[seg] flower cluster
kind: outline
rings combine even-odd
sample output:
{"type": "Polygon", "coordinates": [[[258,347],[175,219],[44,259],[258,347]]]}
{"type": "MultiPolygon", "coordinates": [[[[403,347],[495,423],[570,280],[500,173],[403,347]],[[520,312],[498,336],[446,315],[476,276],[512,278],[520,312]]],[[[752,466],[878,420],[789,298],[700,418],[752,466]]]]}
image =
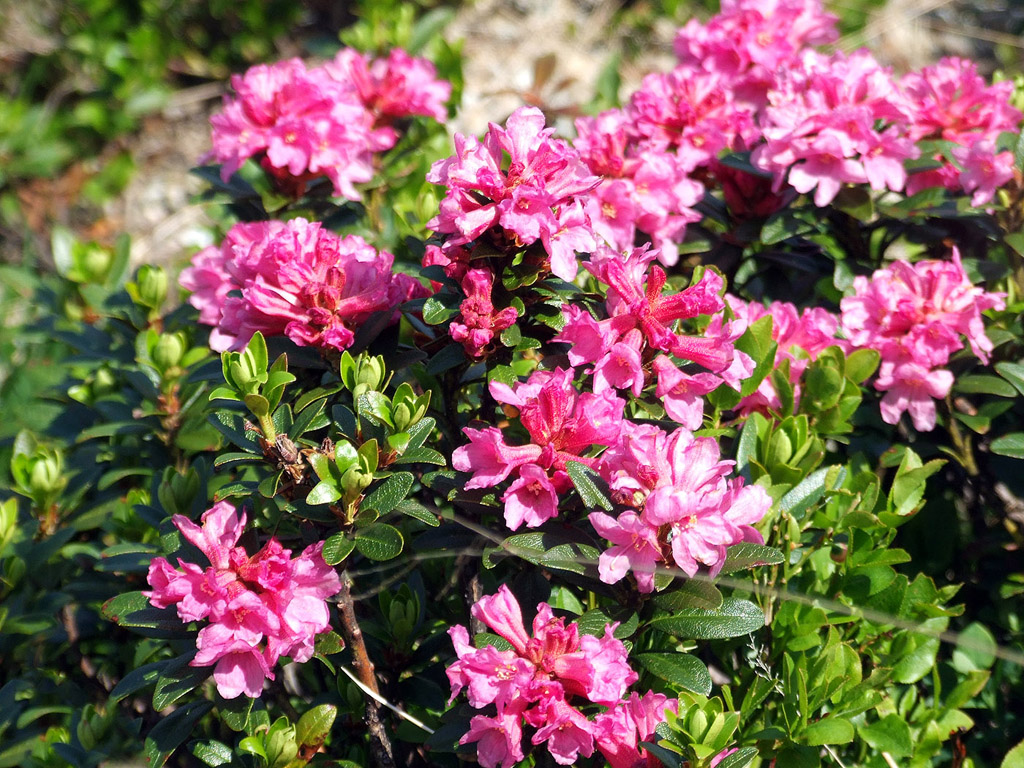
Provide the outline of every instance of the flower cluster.
{"type": "Polygon", "coordinates": [[[555,340],[572,344],[568,359],[575,366],[591,364],[595,392],[626,389],[638,397],[648,381],[645,366],[649,362],[657,378],[657,395],[671,417],[691,430],[700,427],[703,410],[703,396],[724,382],[734,385],[751,374],[753,365],[749,357],[735,349],[734,343],[747,327],[741,322],[720,322],[709,326],[701,336],[679,332],[678,321],[720,315],[726,306],[720,295],[724,283],[718,274],[708,269],[697,283],[678,293],[662,295],[668,277],[661,267],[652,264],[657,252],[641,247],[624,256],[604,249],[598,250],[584,266],[607,288],[607,318],[599,321],[577,306],[565,307],[566,324],[555,340]],[[688,363],[697,363],[709,372],[685,372],[669,355],[688,363]]]}
{"type": "MultiPolygon", "coordinates": [[[[772,318],[772,338],[778,345],[774,363],[776,369],[784,361],[788,361],[790,382],[793,386],[794,406],[799,403],[801,392],[801,379],[809,363],[817,359],[818,355],[830,346],[849,347],[848,341],[836,337],[839,330],[839,317],[821,307],[806,308],[801,312],[790,302],[773,302],[767,307],[760,303],[748,302],[733,296],[726,296],[729,306],[735,316],[742,319],[748,326],[768,315],[772,318]]],[[[765,377],[755,392],[742,400],[736,409],[742,413],[780,409],[782,404],[770,377],[765,377]]]]}
{"type": "Polygon", "coordinates": [[[715,576],[723,565],[727,546],[745,541],[763,543],[762,535],[752,526],[765,516],[772,501],[760,486],[744,486],[742,478],[726,479],[735,462],[720,460],[720,447],[713,438],[696,437],[687,429],[679,428],[669,435],[656,426],[623,421],[620,440],[601,456],[597,469],[608,484],[615,501],[630,508],[615,518],[598,511],[588,516],[596,531],[614,545],[600,556],[599,576],[606,583],[616,583],[632,570],[640,592],[653,592],[656,571],[663,565],[676,566],[692,577],[703,565],[715,576]]]}
{"type": "Polygon", "coordinates": [[[289,193],[300,193],[306,182],[324,175],[333,183],[335,194],[355,201],[361,197],[353,184],[369,181],[373,175],[373,153],[388,150],[399,138],[391,123],[394,118],[422,115],[444,120],[446,113],[444,105],[450,94],[451,84],[438,80],[432,64],[395,49],[387,59],[369,61],[359,52],[344,48],[331,63],[310,69],[298,58],[271,65],[259,65],[231,79],[235,95],[225,97],[224,110],[211,118],[212,149],[206,158],[222,163],[221,174],[226,181],[249,157],[256,157],[289,193]]]}
{"type": "Polygon", "coordinates": [[[610,446],[619,434],[625,402],[610,392],[580,394],[573,383],[574,370],[535,371],[526,382],[518,383],[514,388],[495,380],[491,381],[489,390],[496,401],[518,408],[520,421],[528,433],[531,442],[524,445],[507,445],[502,431],[495,427],[463,429],[470,443],[455,450],[451,463],[457,470],[473,473],[464,486],[468,489],[493,487],[512,477],[516,477],[502,497],[506,524],[514,531],[521,526],[535,527],[558,515],[558,497],[572,486],[565,467],[568,460],[591,465],[594,461],[581,455],[596,445],[610,446]]]}
{"type": "Polygon", "coordinates": [[[872,189],[901,191],[906,183],[905,160],[917,157],[920,153],[906,131],[910,106],[899,91],[889,71],[881,67],[867,51],[827,56],[807,50],[796,64],[780,72],[775,85],[769,93],[761,124],[765,142],[754,150],[751,159],[755,166],[773,175],[776,190],[785,180],[800,193],[815,191],[814,201],[817,206],[826,206],[846,183],[868,183],[872,189]]]}
{"type": "Polygon", "coordinates": [[[486,768],[509,768],[525,758],[522,747],[524,724],[534,729],[531,744],[545,744],[557,764],[573,765],[579,756],[590,757],[597,747],[614,768],[629,768],[646,763],[646,752],[638,747],[638,742],[649,738],[668,711],[677,712],[678,702],[651,691],[642,697],[635,693],[626,698],[626,689],[639,678],[628,664],[625,646],[613,634],[617,624],[607,625],[603,636],[580,635],[578,625],[555,616],[547,603],[540,603],[529,635],[525,627],[521,609],[513,593],[503,585],[497,594],[481,598],[472,608],[472,615],[502,637],[511,647],[505,651],[488,644],[479,649],[470,644],[468,630],[460,624],[448,630],[459,658],[446,669],[454,699],[465,687],[471,706],[480,709],[494,704],[495,716],[476,715],[459,743],[477,743],[478,760],[486,768]],[[578,708],[588,703],[606,706],[607,710],[590,719],[578,708]]]}
{"type": "Polygon", "coordinates": [[[915,264],[899,261],[874,273],[870,279],[861,275],[854,280],[855,294],[841,300],[842,327],[852,346],[874,348],[881,354],[881,363],[875,387],[885,393],[880,405],[884,422],[896,425],[904,411],[909,412],[917,431],[930,431],[936,424],[935,400],[946,397],[953,383],[953,374],[944,367],[953,353],[963,348],[962,336],[966,338],[974,354],[984,363],[994,346],[985,334],[981,312],[990,309],[1003,309],[1005,303],[1001,294],[987,292],[971,283],[962,266],[958,251],[954,248],[951,261],[922,261],[915,264]]]}
{"type": "Polygon", "coordinates": [[[445,237],[443,249],[448,256],[464,251],[461,247],[486,236],[501,248],[510,243],[517,248],[541,242],[549,261],[550,271],[561,279],[572,280],[577,272],[576,251],[591,251],[595,244],[580,198],[600,181],[591,175],[575,150],[567,142],[551,137],[555,129],[545,128],[545,117],[538,108],[524,107],[514,111],[503,127],[492,123],[483,141],[457,134],[455,138],[456,155],[434,163],[427,176],[428,181],[447,188],[439,213],[428,222],[428,227],[445,237]]]}
{"type": "Polygon", "coordinates": [[[247,521],[228,502],[219,502],[203,514],[200,526],[177,514],[172,520],[184,537],[204,553],[211,564],[206,567],[180,560],[178,570],[164,558],[153,559],[147,577],[152,590],[144,593],[157,609],[175,605],[183,622],[209,620],[197,635],[197,654],[190,663],[194,666],[215,665],[213,676],[219,693],[227,699],[243,694],[258,698],[266,678],[274,679],[272,668],[283,655],[302,663],[313,656],[314,636],[329,629],[329,614],[325,599],[340,591],[339,575],[322,560],[322,541],[308,547],[296,558],[275,539],[269,540],[259,552],[251,556],[237,543],[247,521]]]}
{"type": "Polygon", "coordinates": [[[426,292],[417,280],[391,270],[393,255],[375,250],[357,235],[341,237],[313,222],[297,218],[285,223],[276,221],[236,224],[228,233],[220,247],[211,247],[198,252],[180,278],[182,285],[193,292],[189,302],[200,310],[200,321],[215,326],[209,343],[217,351],[243,348],[257,330],[267,335],[286,335],[298,345],[340,350],[353,343],[353,330],[374,312],[391,310],[404,301],[426,292]]]}
{"type": "Polygon", "coordinates": [[[1014,159],[1011,151],[997,152],[994,144],[1002,131],[1016,132],[1023,115],[1008,103],[1014,85],[1007,81],[987,86],[972,61],[949,57],[916,73],[909,73],[902,78],[901,86],[915,104],[909,135],[915,140],[945,140],[953,143],[952,155],[961,168],[944,159],[940,168],[915,174],[908,180],[907,191],[912,194],[921,189],[937,186],[973,193],[971,203],[976,206],[989,202],[997,188],[1013,178],[1014,159]]]}

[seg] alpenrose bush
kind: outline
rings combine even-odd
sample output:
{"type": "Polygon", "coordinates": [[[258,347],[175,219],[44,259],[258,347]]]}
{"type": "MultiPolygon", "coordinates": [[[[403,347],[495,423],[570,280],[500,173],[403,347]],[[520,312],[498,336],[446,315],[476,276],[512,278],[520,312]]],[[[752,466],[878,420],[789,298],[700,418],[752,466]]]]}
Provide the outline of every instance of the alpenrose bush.
{"type": "MultiPolygon", "coordinates": [[[[996,765],[1017,739],[1020,668],[995,659],[995,644],[1019,641],[1016,617],[1001,605],[958,605],[946,572],[977,579],[906,534],[960,487],[974,489],[977,520],[1002,519],[988,488],[1020,485],[995,459],[1022,456],[1017,393],[1024,391],[1014,232],[1023,191],[1013,149],[1021,114],[1009,106],[1010,86],[984,84],[971,63],[953,59],[899,79],[864,51],[847,54],[816,49],[836,39],[835,19],[810,0],[742,0],[678,32],[676,70],[649,75],[621,108],[577,120],[575,138],[558,138],[540,108],[523,106],[480,138],[460,136],[441,150],[448,72],[402,50],[371,59],[348,48],[320,67],[293,60],[241,74],[213,123],[212,179],[227,205],[222,243],[199,252],[181,278],[192,304],[160,317],[161,295],[149,271],[119,293],[117,275],[69,271],[66,304],[94,322],[63,333],[73,347],[69,416],[50,427],[50,442],[19,437],[11,466],[14,487],[40,522],[37,535],[10,540],[20,562],[52,539],[69,574],[93,557],[105,575],[103,613],[141,650],[104,668],[104,713],[143,712],[146,758],[280,768],[312,764],[481,766],[861,766],[996,765]],[[956,652],[940,641],[963,629],[956,652]],[[939,471],[948,490],[924,486],[939,471]]],[[[73,736],[46,735],[62,759],[81,766],[101,761],[113,715],[81,713],[73,736]]],[[[22,672],[9,690],[16,743],[40,744],[21,701],[59,708],[60,693],[22,672]]],[[[17,612],[39,598],[25,586],[11,609],[15,628],[36,626],[17,612]]],[[[92,594],[76,587],[56,596],[72,617],[92,594]]],[[[25,642],[1,653],[27,668],[39,650],[25,642]]],[[[992,524],[1004,539],[986,539],[985,558],[1011,551],[1006,527],[992,524]]],[[[94,630],[96,606],[61,637],[94,630]]],[[[1012,578],[974,592],[1014,595],[1012,578]]]]}

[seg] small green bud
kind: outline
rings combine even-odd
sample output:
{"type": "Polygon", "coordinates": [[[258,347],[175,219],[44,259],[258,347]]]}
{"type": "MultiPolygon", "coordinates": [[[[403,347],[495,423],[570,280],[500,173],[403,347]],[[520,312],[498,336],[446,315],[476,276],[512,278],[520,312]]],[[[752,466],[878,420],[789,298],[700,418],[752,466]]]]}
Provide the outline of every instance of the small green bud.
{"type": "Polygon", "coordinates": [[[186,343],[184,338],[181,334],[175,333],[173,334],[162,334],[154,347],[152,355],[153,361],[160,372],[166,372],[180,364],[186,350],[186,343]]]}
{"type": "Polygon", "coordinates": [[[371,357],[363,353],[356,361],[352,391],[355,398],[369,391],[379,391],[384,381],[386,370],[382,356],[371,357]]]}
{"type": "Polygon", "coordinates": [[[106,277],[112,262],[112,253],[93,242],[84,246],[78,260],[81,274],[84,282],[100,282],[106,277]]]}
{"type": "Polygon", "coordinates": [[[167,295],[168,287],[168,277],[166,272],[162,267],[151,265],[144,265],[139,268],[132,293],[135,300],[140,305],[153,309],[161,307],[167,295]]]}
{"type": "Polygon", "coordinates": [[[29,490],[34,498],[42,498],[59,491],[63,488],[67,481],[63,474],[63,464],[61,452],[42,449],[30,460],[31,464],[29,475],[29,490]]]}

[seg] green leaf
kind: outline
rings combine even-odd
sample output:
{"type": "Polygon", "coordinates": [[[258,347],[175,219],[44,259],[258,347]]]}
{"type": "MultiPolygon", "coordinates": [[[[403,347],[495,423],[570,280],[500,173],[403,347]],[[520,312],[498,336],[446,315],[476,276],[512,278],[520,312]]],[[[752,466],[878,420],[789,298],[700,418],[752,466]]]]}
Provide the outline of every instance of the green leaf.
{"type": "Polygon", "coordinates": [[[364,498],[360,504],[360,510],[376,510],[380,515],[384,515],[392,510],[405,499],[414,482],[414,476],[408,472],[398,472],[389,477],[364,498]]]}
{"type": "Polygon", "coordinates": [[[705,664],[692,655],[684,653],[643,653],[636,656],[636,660],[649,671],[659,678],[705,696],[710,695],[712,684],[711,676],[705,664]]]}
{"type": "Polygon", "coordinates": [[[720,573],[725,574],[730,574],[738,571],[760,566],[782,564],[785,560],[785,555],[779,550],[775,548],[750,542],[743,542],[729,547],[720,573]]]}
{"type": "MultiPolygon", "coordinates": [[[[422,314],[424,322],[430,325],[438,325],[459,314],[458,306],[452,306],[442,302],[437,296],[426,298],[423,305],[422,314]]],[[[454,300],[459,297],[453,295],[450,299],[454,300]]]]}
{"type": "Polygon", "coordinates": [[[1011,384],[1004,379],[996,376],[976,374],[960,378],[955,380],[953,387],[956,392],[968,394],[990,394],[998,396],[1011,398],[1016,397],[1017,391],[1011,384]]]}
{"type": "Polygon", "coordinates": [[[965,674],[976,670],[989,669],[995,661],[995,653],[998,646],[993,635],[986,626],[978,622],[971,622],[960,634],[958,640],[958,647],[954,650],[952,658],[952,665],[958,671],[965,674]]]}
{"type": "Polygon", "coordinates": [[[322,551],[322,556],[327,564],[333,566],[339,564],[351,553],[355,546],[355,541],[349,538],[344,532],[332,534],[325,542],[322,551]]]}
{"type": "Polygon", "coordinates": [[[126,622],[128,615],[151,608],[148,598],[139,590],[118,595],[106,601],[103,605],[101,611],[104,618],[123,626],[132,626],[126,622]]]}
{"type": "Polygon", "coordinates": [[[763,628],[765,624],[765,615],[759,607],[749,601],[735,598],[727,598],[717,610],[699,609],[688,609],[669,616],[656,618],[649,623],[652,628],[683,638],[692,639],[725,639],[751,633],[763,628]]]}
{"type": "Polygon", "coordinates": [[[195,654],[191,653],[172,660],[163,671],[157,681],[153,697],[153,706],[156,711],[163,710],[194,689],[212,674],[212,668],[208,666],[191,667],[189,663],[195,654]]]}
{"type": "Polygon", "coordinates": [[[205,742],[197,742],[193,744],[191,748],[194,755],[204,763],[212,768],[231,764],[233,760],[233,750],[229,746],[218,741],[212,741],[205,742]]]}
{"type": "Polygon", "coordinates": [[[845,377],[859,385],[873,374],[879,365],[880,353],[873,349],[860,349],[852,352],[846,357],[845,366],[845,377]]]}
{"type": "Polygon", "coordinates": [[[1009,382],[1019,393],[1024,394],[1024,365],[1005,361],[996,363],[995,368],[999,374],[1009,382]]]}
{"type": "Polygon", "coordinates": [[[613,509],[612,504],[594,481],[595,474],[585,465],[579,462],[570,461],[566,463],[566,470],[585,506],[592,509],[599,507],[609,512],[613,509]]]}
{"type": "Polygon", "coordinates": [[[151,662],[131,671],[123,677],[111,691],[109,695],[109,701],[115,703],[154,683],[159,677],[164,668],[169,664],[171,660],[161,660],[155,662],[151,662]]]}
{"type": "Polygon", "coordinates": [[[437,516],[417,501],[411,499],[407,499],[398,504],[395,509],[403,514],[418,520],[423,523],[432,527],[437,527],[441,524],[437,516]]]}
{"type": "Polygon", "coordinates": [[[910,727],[898,714],[890,714],[879,720],[869,725],[859,727],[859,733],[862,739],[870,746],[879,751],[884,751],[895,757],[906,757],[913,754],[913,745],[910,727]]]}
{"type": "Polygon", "coordinates": [[[723,603],[723,595],[714,584],[709,581],[701,579],[688,579],[681,582],[677,589],[659,594],[654,599],[655,604],[658,608],[670,612],[691,608],[718,609],[723,603]]]}
{"type": "Polygon", "coordinates": [[[405,543],[398,529],[390,525],[382,523],[376,523],[356,532],[355,541],[355,547],[365,556],[373,560],[384,561],[399,556],[405,543]]]}
{"type": "Polygon", "coordinates": [[[930,673],[936,662],[936,657],[941,643],[938,638],[923,636],[918,636],[913,640],[914,644],[910,651],[901,657],[893,668],[893,679],[897,682],[905,684],[915,683],[930,673]]]}
{"type": "Polygon", "coordinates": [[[758,755],[758,751],[756,747],[743,747],[721,760],[718,764],[717,768],[744,768],[752,762],[758,755]]]}
{"type": "Polygon", "coordinates": [[[1009,751],[1001,763],[999,768],[1024,768],[1024,741],[1021,741],[1009,751]]]}
{"type": "Polygon", "coordinates": [[[302,747],[320,748],[328,735],[337,715],[337,708],[329,704],[323,704],[312,708],[303,714],[296,725],[296,742],[302,747]]]}
{"type": "Polygon", "coordinates": [[[371,391],[360,395],[357,401],[357,413],[362,417],[378,425],[394,426],[392,419],[390,399],[378,391],[371,391]]]}
{"type": "Polygon", "coordinates": [[[341,498],[341,493],[332,481],[326,480],[320,482],[310,491],[305,500],[307,504],[312,505],[330,504],[333,503],[341,498]]]}
{"type": "Polygon", "coordinates": [[[853,726],[848,720],[834,716],[829,716],[808,725],[804,730],[800,738],[801,743],[811,746],[819,746],[835,744],[844,744],[854,741],[855,731],[853,726]]]}
{"type": "Polygon", "coordinates": [[[176,709],[158,722],[152,729],[145,740],[144,749],[148,768],[158,768],[164,764],[171,753],[193,734],[193,729],[200,719],[213,707],[213,703],[208,701],[197,701],[176,709]]]}
{"type": "Polygon", "coordinates": [[[990,448],[993,453],[1013,458],[1024,459],[1024,432],[1017,432],[1001,436],[991,442],[990,448]]]}
{"type": "Polygon", "coordinates": [[[829,469],[828,467],[819,469],[808,476],[795,487],[785,494],[779,502],[780,509],[798,519],[814,505],[824,497],[826,477],[829,469]]]}

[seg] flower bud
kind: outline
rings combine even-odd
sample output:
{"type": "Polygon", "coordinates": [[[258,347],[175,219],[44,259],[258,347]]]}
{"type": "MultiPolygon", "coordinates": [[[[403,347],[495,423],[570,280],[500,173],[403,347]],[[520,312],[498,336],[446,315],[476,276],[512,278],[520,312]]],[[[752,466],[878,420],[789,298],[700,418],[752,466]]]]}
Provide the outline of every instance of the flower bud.
{"type": "Polygon", "coordinates": [[[137,303],[152,309],[157,309],[162,305],[167,295],[168,287],[168,277],[166,272],[162,267],[151,265],[144,265],[139,268],[136,277],[135,289],[132,293],[137,303]]]}
{"type": "Polygon", "coordinates": [[[186,348],[185,339],[179,334],[161,334],[152,352],[152,359],[158,370],[165,373],[179,365],[184,355],[186,348]]]}
{"type": "Polygon", "coordinates": [[[382,356],[371,357],[367,355],[361,355],[356,362],[352,392],[354,397],[358,397],[368,391],[378,391],[383,384],[386,371],[382,356]]]}
{"type": "Polygon", "coordinates": [[[111,266],[112,256],[110,252],[98,245],[90,243],[84,247],[79,260],[80,274],[85,282],[100,282],[105,278],[111,266]]]}

